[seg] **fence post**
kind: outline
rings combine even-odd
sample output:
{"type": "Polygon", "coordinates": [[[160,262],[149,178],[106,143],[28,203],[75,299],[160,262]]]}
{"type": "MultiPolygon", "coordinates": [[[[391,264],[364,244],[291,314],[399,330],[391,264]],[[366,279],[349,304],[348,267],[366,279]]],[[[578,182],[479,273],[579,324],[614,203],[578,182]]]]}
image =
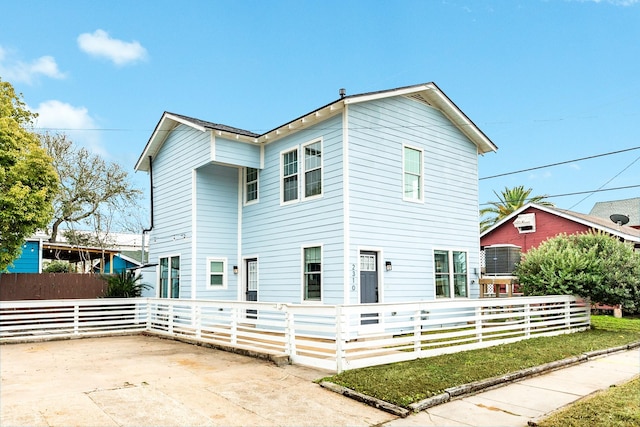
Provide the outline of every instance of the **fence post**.
{"type": "Polygon", "coordinates": [[[336,368],[338,373],[341,373],[344,369],[344,365],[346,361],[346,355],[344,347],[346,343],[343,331],[344,327],[344,317],[341,305],[335,306],[336,314],[335,312],[336,324],[336,335],[335,339],[336,345],[336,368]]]}
{"type": "Polygon", "coordinates": [[[151,331],[151,322],[152,316],[155,314],[152,314],[152,306],[151,299],[147,297],[146,302],[146,331],[149,332],[151,331]]]}
{"type": "Polygon", "coordinates": [[[423,311],[421,307],[417,307],[419,308],[415,310],[414,317],[414,328],[413,326],[414,332],[414,352],[416,353],[416,357],[420,357],[420,354],[422,350],[421,342],[422,340],[422,313],[423,311]]]}
{"type": "Polygon", "coordinates": [[[79,315],[80,311],[79,304],[74,304],[74,320],[73,318],[74,324],[74,334],[77,335],[79,334],[79,315]]]}
{"type": "Polygon", "coordinates": [[[571,329],[571,306],[570,301],[565,301],[564,305],[565,315],[565,325],[567,329],[571,329]]]}
{"type": "Polygon", "coordinates": [[[530,337],[531,333],[531,317],[532,313],[531,308],[531,304],[527,302],[524,306],[525,326],[525,335],[526,337],[530,337]]]}
{"type": "Polygon", "coordinates": [[[475,324],[476,336],[477,340],[479,343],[483,341],[483,317],[482,319],[483,311],[483,307],[479,305],[479,306],[476,307],[475,312],[475,319],[476,317],[475,324]]]}
{"type": "Polygon", "coordinates": [[[202,325],[201,308],[199,304],[197,303],[196,302],[192,308],[192,319],[193,325],[195,329],[195,335],[198,340],[200,340],[202,336],[202,325]]]}
{"type": "Polygon", "coordinates": [[[231,319],[231,329],[230,331],[231,335],[230,337],[231,345],[237,345],[237,341],[239,317],[239,311],[237,307],[233,306],[230,311],[231,319]]]}
{"type": "Polygon", "coordinates": [[[174,305],[172,301],[168,301],[168,320],[167,318],[168,324],[168,332],[173,335],[174,325],[174,321],[173,317],[174,305]]]}
{"type": "Polygon", "coordinates": [[[287,304],[283,305],[285,312],[285,353],[289,358],[293,362],[297,352],[295,340],[295,322],[294,313],[290,309],[287,304]]]}

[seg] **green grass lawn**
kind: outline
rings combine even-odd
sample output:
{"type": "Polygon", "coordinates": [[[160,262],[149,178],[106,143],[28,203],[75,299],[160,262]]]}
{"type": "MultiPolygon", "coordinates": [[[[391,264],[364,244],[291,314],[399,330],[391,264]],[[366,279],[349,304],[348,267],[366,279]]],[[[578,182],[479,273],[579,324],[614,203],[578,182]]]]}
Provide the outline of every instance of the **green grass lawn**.
{"type": "Polygon", "coordinates": [[[588,397],[538,422],[538,427],[623,427],[640,426],[640,378],[609,389],[588,397]]]}
{"type": "Polygon", "coordinates": [[[332,382],[376,398],[404,407],[410,404],[441,393],[448,388],[476,381],[503,375],[523,369],[574,356],[590,351],[619,346],[640,341],[640,319],[617,319],[607,316],[592,316],[592,329],[587,331],[550,337],[533,338],[515,343],[398,363],[351,370],[321,380],[332,382]]]}

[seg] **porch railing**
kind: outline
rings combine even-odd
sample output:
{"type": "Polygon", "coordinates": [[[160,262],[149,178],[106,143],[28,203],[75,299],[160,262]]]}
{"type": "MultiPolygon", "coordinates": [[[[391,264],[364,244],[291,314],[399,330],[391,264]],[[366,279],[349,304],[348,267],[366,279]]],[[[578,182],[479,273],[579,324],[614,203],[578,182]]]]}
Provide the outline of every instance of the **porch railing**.
{"type": "Polygon", "coordinates": [[[0,343],[144,332],[223,347],[274,355],[287,356],[291,362],[339,372],[343,370],[420,358],[513,342],[537,336],[548,336],[584,330],[590,326],[590,307],[572,296],[546,296],[541,297],[492,298],[452,301],[435,301],[383,304],[337,305],[305,305],[259,302],[243,302],[144,298],[128,299],[17,301],[0,303],[0,343]]]}

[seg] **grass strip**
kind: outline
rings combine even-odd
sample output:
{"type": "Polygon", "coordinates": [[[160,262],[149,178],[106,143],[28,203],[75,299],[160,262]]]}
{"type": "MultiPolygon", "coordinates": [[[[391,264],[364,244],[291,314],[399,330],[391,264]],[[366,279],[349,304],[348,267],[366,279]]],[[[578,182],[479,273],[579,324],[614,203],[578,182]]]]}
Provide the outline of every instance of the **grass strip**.
{"type": "Polygon", "coordinates": [[[583,399],[562,410],[557,412],[546,418],[536,423],[538,427],[621,427],[640,426],[640,377],[636,379],[624,384],[612,387],[607,390],[599,392],[583,399]]]}
{"type": "Polygon", "coordinates": [[[575,356],[591,351],[616,347],[640,341],[640,319],[615,319],[604,316],[592,316],[592,330],[550,337],[541,337],[525,340],[515,343],[398,363],[351,370],[318,381],[329,381],[375,398],[406,408],[412,403],[443,393],[445,389],[518,371],[524,369],[575,356]]]}

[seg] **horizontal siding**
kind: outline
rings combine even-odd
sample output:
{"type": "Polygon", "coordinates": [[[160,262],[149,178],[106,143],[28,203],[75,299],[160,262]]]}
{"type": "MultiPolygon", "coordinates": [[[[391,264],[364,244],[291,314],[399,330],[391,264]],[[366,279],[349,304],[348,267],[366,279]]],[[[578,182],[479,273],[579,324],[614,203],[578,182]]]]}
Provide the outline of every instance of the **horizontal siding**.
{"type": "Polygon", "coordinates": [[[214,155],[213,160],[217,162],[232,165],[236,165],[242,167],[250,167],[258,169],[260,168],[260,153],[261,149],[259,145],[239,142],[218,137],[215,137],[214,141],[214,155]]]}
{"type": "Polygon", "coordinates": [[[342,191],[342,131],[341,116],[336,116],[318,125],[293,134],[265,146],[265,164],[259,179],[260,192],[259,203],[243,207],[243,254],[259,257],[259,301],[275,301],[300,302],[302,297],[302,247],[311,244],[323,244],[323,302],[328,303],[343,303],[342,254],[343,216],[342,191]],[[323,137],[323,196],[317,199],[300,201],[296,203],[282,206],[280,202],[280,152],[296,147],[319,137],[323,137]]]}
{"type": "Polygon", "coordinates": [[[238,168],[215,165],[208,165],[197,170],[197,211],[196,215],[197,227],[196,276],[197,298],[222,299],[236,300],[237,296],[238,276],[233,274],[232,267],[237,264],[238,204],[238,168]],[[208,288],[207,263],[207,257],[227,259],[226,271],[227,279],[227,289],[214,289],[208,288]]]}
{"type": "MultiPolygon", "coordinates": [[[[206,163],[210,160],[210,134],[206,132],[201,132],[184,125],[180,125],[171,131],[157,155],[153,160],[154,210],[154,227],[150,234],[150,243],[149,262],[158,264],[159,258],[169,255],[181,255],[181,270],[180,297],[191,298],[191,284],[190,280],[192,228],[191,224],[192,182],[192,170],[199,165],[206,163]]],[[[153,285],[157,287],[157,274],[148,276],[154,277],[153,285]]]]}
{"type": "Polygon", "coordinates": [[[469,252],[469,271],[478,266],[478,205],[477,148],[437,110],[410,99],[396,97],[349,106],[349,130],[351,262],[357,262],[357,247],[373,247],[382,249],[384,260],[392,261],[393,271],[384,272],[384,302],[433,299],[435,295],[433,260],[433,249],[465,250],[469,252]],[[402,156],[403,144],[422,149],[424,165],[424,203],[403,202],[403,173],[402,156]]]}

